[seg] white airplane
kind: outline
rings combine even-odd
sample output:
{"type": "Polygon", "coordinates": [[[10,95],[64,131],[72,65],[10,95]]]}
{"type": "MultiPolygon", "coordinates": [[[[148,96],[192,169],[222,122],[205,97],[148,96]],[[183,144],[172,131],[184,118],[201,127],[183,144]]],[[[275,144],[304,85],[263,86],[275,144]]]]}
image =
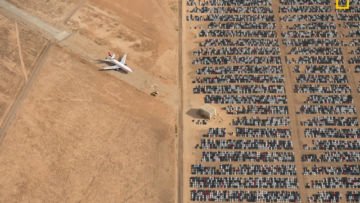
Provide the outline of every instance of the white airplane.
{"type": "Polygon", "coordinates": [[[127,72],[133,72],[132,69],[127,66],[126,61],[127,54],[124,54],[120,61],[114,58],[117,56],[113,53],[112,55],[109,51],[107,56],[104,61],[107,62],[109,62],[115,65],[109,66],[102,68],[102,70],[119,70],[119,69],[123,70],[127,72]]]}

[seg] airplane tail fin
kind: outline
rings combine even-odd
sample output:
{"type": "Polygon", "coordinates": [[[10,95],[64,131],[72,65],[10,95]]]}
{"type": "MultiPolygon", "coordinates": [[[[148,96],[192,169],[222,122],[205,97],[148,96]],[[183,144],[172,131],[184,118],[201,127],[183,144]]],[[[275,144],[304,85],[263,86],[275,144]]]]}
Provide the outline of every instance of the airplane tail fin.
{"type": "Polygon", "coordinates": [[[115,59],[116,56],[113,52],[113,54],[110,52],[108,52],[108,56],[113,59],[115,59]]]}
{"type": "Polygon", "coordinates": [[[124,54],[125,55],[121,58],[120,62],[123,64],[126,64],[126,60],[127,54],[124,54]]]}

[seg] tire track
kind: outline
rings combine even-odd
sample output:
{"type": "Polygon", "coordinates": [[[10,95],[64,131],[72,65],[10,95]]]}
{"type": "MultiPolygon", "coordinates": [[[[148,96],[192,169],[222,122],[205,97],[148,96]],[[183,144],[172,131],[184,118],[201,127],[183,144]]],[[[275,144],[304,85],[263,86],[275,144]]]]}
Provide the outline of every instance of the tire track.
{"type": "Polygon", "coordinates": [[[41,52],[38,59],[36,63],[33,71],[28,80],[23,86],[20,91],[13,103],[8,112],[4,118],[0,129],[0,145],[1,145],[6,135],[7,130],[11,124],[16,115],[16,114],[24,99],[27,95],[32,85],[38,74],[47,55],[49,49],[51,45],[52,44],[48,43],[41,52]]]}
{"type": "Polygon", "coordinates": [[[19,57],[21,65],[22,71],[24,75],[25,80],[25,84],[28,80],[28,78],[26,70],[23,59],[21,44],[20,40],[20,36],[18,27],[18,23],[16,22],[15,21],[15,26],[16,34],[18,49],[19,53],[19,57]]]}
{"type": "Polygon", "coordinates": [[[40,18],[33,16],[27,12],[24,11],[18,8],[12,4],[4,0],[0,0],[0,8],[7,12],[5,12],[1,13],[6,15],[17,19],[27,23],[35,26],[57,40],[57,41],[61,41],[68,37],[71,34],[64,30],[60,30],[53,26],[41,20],[40,18]]]}

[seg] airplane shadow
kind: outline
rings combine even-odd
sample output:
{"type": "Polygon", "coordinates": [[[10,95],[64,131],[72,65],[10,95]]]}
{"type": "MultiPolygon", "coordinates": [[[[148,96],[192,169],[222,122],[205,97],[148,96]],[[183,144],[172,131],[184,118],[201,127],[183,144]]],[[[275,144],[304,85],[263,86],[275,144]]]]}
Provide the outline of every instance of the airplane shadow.
{"type": "Polygon", "coordinates": [[[115,71],[119,72],[123,74],[127,74],[129,73],[121,69],[111,70],[98,69],[98,71],[115,71]]]}

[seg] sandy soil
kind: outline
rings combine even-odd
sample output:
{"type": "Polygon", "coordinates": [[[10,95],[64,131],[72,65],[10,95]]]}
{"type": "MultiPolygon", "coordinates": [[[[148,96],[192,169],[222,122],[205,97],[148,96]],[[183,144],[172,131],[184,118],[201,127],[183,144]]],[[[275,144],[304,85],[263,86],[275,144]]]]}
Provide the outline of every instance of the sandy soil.
{"type": "MultiPolygon", "coordinates": [[[[61,27],[67,27],[75,32],[77,31],[94,41],[119,55],[126,53],[132,58],[132,65],[136,67],[141,68],[162,79],[169,84],[176,84],[177,74],[178,30],[178,1],[174,0],[150,0],[146,1],[138,0],[123,0],[119,2],[115,2],[110,0],[92,0],[88,1],[80,0],[49,0],[45,2],[34,0],[8,0],[18,7],[40,18],[45,21],[61,27]]],[[[104,55],[107,53],[98,53],[104,55]]]]}
{"type": "Polygon", "coordinates": [[[167,107],[130,87],[113,77],[90,69],[88,63],[73,57],[58,47],[52,47],[39,76],[39,80],[35,82],[28,96],[25,100],[12,126],[8,131],[0,150],[0,171],[4,174],[0,179],[0,201],[7,202],[11,200],[20,201],[44,201],[59,202],[68,201],[72,202],[79,201],[91,202],[119,200],[129,202],[173,202],[174,194],[173,180],[174,168],[174,113],[167,107]]]}
{"type": "Polygon", "coordinates": [[[22,24],[18,23],[19,30],[20,46],[21,46],[24,63],[26,69],[27,75],[31,74],[34,68],[34,65],[38,57],[45,46],[48,42],[45,38],[36,31],[30,29],[26,26],[22,24]]]}
{"type": "Polygon", "coordinates": [[[8,2],[12,3],[18,7],[27,11],[34,15],[39,17],[44,20],[50,23],[55,23],[59,24],[65,20],[68,15],[72,13],[72,10],[76,8],[77,4],[78,4],[83,0],[49,0],[45,1],[27,0],[8,0],[8,2]]]}
{"type": "MultiPolygon", "coordinates": [[[[14,102],[20,100],[16,96],[24,85],[29,89],[11,114],[13,118],[3,134],[0,128],[0,135],[3,139],[0,146],[0,171],[4,174],[0,178],[0,202],[174,202],[176,188],[175,177],[176,150],[175,143],[176,110],[177,106],[163,100],[169,99],[162,95],[158,98],[152,97],[115,76],[122,73],[98,72],[98,65],[69,46],[65,39],[64,44],[53,42],[47,53],[39,57],[48,41],[32,26],[32,30],[18,21],[19,41],[16,37],[15,21],[0,16],[0,45],[0,57],[2,61],[0,71],[0,116],[9,116],[6,111],[14,102]],[[24,67],[29,77],[35,75],[32,84],[25,82],[19,56],[20,43],[24,67]]],[[[128,63],[147,72],[146,77],[153,76],[172,88],[177,86],[178,46],[177,19],[178,15],[175,1],[156,0],[145,3],[139,0],[122,2],[100,1],[37,1],[9,0],[14,4],[33,15],[62,29],[73,31],[74,39],[82,40],[80,44],[89,40],[94,41],[99,47],[109,49],[119,55],[128,52],[128,63]]],[[[99,58],[103,58],[106,53],[98,53],[99,58]]],[[[172,94],[176,95],[177,89],[173,89],[172,94]]]]}
{"type": "MultiPolygon", "coordinates": [[[[97,1],[93,0],[81,7],[69,20],[67,24],[73,31],[77,31],[88,38],[91,39],[99,45],[106,47],[110,51],[114,52],[119,56],[127,52],[130,60],[128,64],[136,68],[141,68],[160,78],[165,82],[171,84],[176,84],[177,70],[177,39],[177,15],[176,1],[156,1],[158,0],[144,1],[139,0],[131,1],[125,0],[120,3],[116,3],[107,0],[103,1],[97,1]]],[[[100,53],[102,57],[107,53],[100,53]]]]}
{"type": "Polygon", "coordinates": [[[0,16],[0,21],[2,26],[0,28],[0,43],[2,48],[0,52],[0,56],[2,63],[0,63],[0,68],[1,72],[0,77],[0,120],[2,120],[4,115],[9,107],[9,105],[14,98],[16,94],[22,83],[23,76],[20,67],[20,61],[18,60],[17,43],[16,38],[15,23],[9,20],[2,16],[0,16]]]}
{"type": "Polygon", "coordinates": [[[22,70],[19,54],[19,47],[21,47],[22,59],[23,57],[26,74],[29,75],[33,69],[33,65],[38,55],[41,51],[46,42],[46,40],[40,36],[37,32],[30,30],[21,24],[18,24],[18,29],[20,41],[20,46],[18,43],[17,38],[15,21],[10,20],[5,17],[0,15],[0,47],[1,45],[0,54],[0,58],[1,62],[0,67],[1,74],[0,75],[0,122],[8,110],[20,89],[24,83],[24,74],[22,70]]]}

